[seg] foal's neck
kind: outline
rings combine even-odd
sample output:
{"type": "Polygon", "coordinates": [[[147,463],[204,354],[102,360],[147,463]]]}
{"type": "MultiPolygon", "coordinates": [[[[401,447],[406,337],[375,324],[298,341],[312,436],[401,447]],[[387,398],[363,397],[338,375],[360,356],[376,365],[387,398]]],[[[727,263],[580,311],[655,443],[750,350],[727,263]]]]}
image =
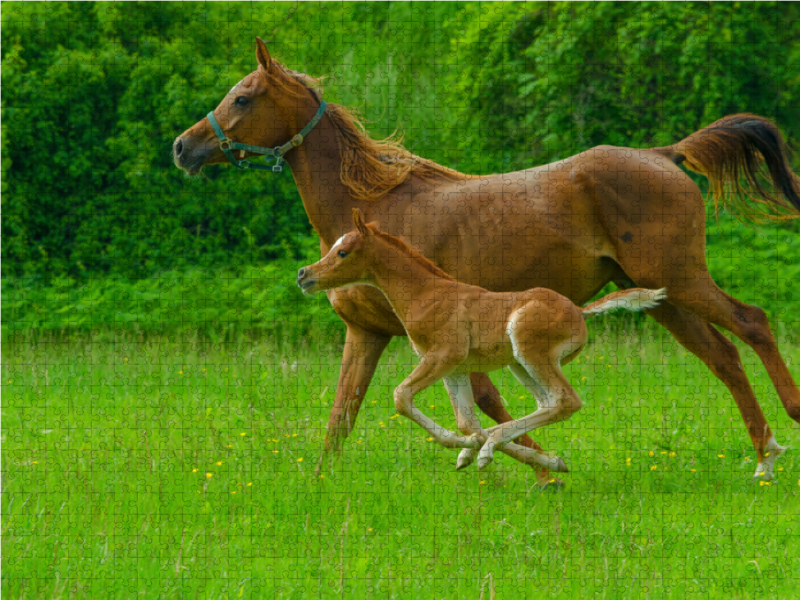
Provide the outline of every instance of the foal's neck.
{"type": "Polygon", "coordinates": [[[416,259],[411,253],[390,244],[386,241],[376,236],[373,243],[370,271],[374,279],[374,283],[384,294],[405,326],[408,316],[408,312],[413,301],[421,299],[432,291],[437,283],[449,282],[456,283],[433,273],[416,259]]]}

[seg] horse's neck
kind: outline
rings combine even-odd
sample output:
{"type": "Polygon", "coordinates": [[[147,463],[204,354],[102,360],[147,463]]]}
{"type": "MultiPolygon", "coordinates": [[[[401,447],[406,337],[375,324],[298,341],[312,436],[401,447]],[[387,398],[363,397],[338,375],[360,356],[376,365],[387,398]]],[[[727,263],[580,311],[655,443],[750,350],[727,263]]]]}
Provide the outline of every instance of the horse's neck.
{"type": "Polygon", "coordinates": [[[412,256],[380,239],[376,239],[374,243],[374,255],[371,267],[371,271],[378,288],[384,293],[396,313],[405,324],[412,301],[421,299],[426,292],[430,292],[438,281],[442,279],[424,267],[412,256]]]}
{"type": "MultiPolygon", "coordinates": [[[[319,124],[310,132],[301,145],[286,154],[285,159],[290,167],[307,214],[312,226],[329,249],[341,235],[353,229],[352,220],[352,207],[362,207],[362,203],[353,198],[340,179],[342,159],[335,130],[328,116],[324,116],[319,124]]],[[[301,113],[310,112],[305,122],[310,121],[316,109],[309,106],[301,113]]]]}

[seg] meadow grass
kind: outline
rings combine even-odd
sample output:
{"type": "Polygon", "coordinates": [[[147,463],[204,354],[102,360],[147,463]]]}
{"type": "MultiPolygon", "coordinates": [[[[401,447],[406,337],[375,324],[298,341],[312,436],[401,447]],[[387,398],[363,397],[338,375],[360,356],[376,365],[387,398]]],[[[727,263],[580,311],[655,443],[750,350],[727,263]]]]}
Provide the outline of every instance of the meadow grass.
{"type": "MultiPolygon", "coordinates": [[[[588,348],[565,370],[584,401],[584,408],[570,420],[536,432],[533,438],[565,459],[571,470],[562,489],[536,490],[533,471],[501,454],[486,471],[454,471],[457,452],[433,445],[422,430],[395,414],[391,392],[416,363],[405,339],[394,339],[386,353],[341,458],[327,463],[318,477],[315,472],[339,370],[340,348],[308,343],[298,348],[243,337],[227,344],[115,335],[80,343],[8,342],[3,348],[3,596],[9,598],[512,598],[536,594],[548,598],[797,598],[800,553],[800,434],[783,410],[756,354],[741,347],[744,365],[779,442],[792,448],[778,461],[777,479],[769,485],[751,483],[756,458],[732,397],[706,368],[659,330],[636,320],[595,322],[588,348]]],[[[534,410],[533,400],[506,370],[492,375],[515,417],[534,410]]],[[[442,425],[454,428],[454,417],[442,385],[419,395],[417,404],[442,425]]],[[[783,355],[796,365],[800,345],[780,338],[783,355]]]]}

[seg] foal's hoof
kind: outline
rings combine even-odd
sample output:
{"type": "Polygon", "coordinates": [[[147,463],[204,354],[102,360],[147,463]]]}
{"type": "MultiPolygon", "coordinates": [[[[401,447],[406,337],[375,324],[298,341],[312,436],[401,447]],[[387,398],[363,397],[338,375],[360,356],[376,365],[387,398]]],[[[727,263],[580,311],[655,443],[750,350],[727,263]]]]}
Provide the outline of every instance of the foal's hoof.
{"type": "Polygon", "coordinates": [[[486,468],[493,460],[493,456],[486,454],[482,454],[484,455],[479,455],[477,463],[478,470],[482,470],[486,468]]]}
{"type": "Polygon", "coordinates": [[[556,457],[557,459],[557,464],[552,470],[556,472],[563,473],[568,473],[569,470],[564,460],[560,457],[556,457]]]}
{"type": "Polygon", "coordinates": [[[463,448],[459,454],[457,460],[456,470],[461,470],[465,468],[470,465],[474,461],[477,454],[477,450],[470,448],[463,448]]]}
{"type": "Polygon", "coordinates": [[[541,481],[537,484],[539,491],[544,491],[550,489],[559,489],[565,487],[566,485],[564,481],[558,478],[553,477],[547,480],[541,481]]]}

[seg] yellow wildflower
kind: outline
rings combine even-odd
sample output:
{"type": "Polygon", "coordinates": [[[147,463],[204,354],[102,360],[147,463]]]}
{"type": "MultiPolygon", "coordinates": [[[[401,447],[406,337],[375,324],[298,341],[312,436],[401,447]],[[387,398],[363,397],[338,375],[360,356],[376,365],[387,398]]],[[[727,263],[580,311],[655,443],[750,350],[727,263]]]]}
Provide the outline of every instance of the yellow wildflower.
{"type": "Polygon", "coordinates": [[[303,462],[304,458],[302,457],[301,457],[297,459],[297,462],[303,462]]]}
{"type": "Polygon", "coordinates": [[[206,475],[207,478],[209,478],[213,477],[213,473],[207,472],[206,475]]]}
{"type": "Polygon", "coordinates": [[[192,471],[193,473],[198,472],[198,468],[194,468],[192,471]]]}
{"type": "Polygon", "coordinates": [[[652,465],[650,468],[651,471],[655,471],[657,469],[657,465],[652,465]]]}

